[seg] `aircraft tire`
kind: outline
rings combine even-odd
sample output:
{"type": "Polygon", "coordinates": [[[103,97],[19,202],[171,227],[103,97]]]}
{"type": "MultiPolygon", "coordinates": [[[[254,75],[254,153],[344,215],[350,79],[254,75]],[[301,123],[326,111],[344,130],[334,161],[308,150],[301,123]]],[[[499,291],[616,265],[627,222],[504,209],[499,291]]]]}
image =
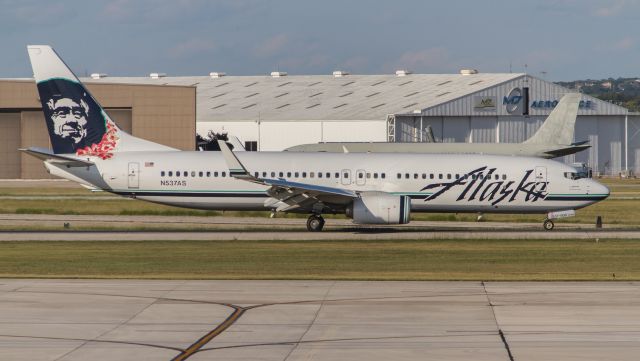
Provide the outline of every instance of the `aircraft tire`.
{"type": "Polygon", "coordinates": [[[543,225],[544,229],[548,231],[550,231],[554,229],[554,222],[552,220],[546,219],[545,218],[543,225]]]}
{"type": "Polygon", "coordinates": [[[310,215],[307,221],[307,230],[311,232],[318,232],[322,231],[325,222],[322,216],[313,214],[315,215],[310,215]]]}

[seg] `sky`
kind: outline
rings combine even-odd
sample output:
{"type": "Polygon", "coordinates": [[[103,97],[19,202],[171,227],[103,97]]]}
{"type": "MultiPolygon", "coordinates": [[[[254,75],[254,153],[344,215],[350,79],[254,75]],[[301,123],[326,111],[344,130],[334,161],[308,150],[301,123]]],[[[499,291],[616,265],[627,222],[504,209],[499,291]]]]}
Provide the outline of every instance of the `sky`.
{"type": "Polygon", "coordinates": [[[91,0],[0,0],[0,78],[32,76],[25,45],[51,44],[78,76],[97,72],[117,76],[146,76],[153,71],[174,75],[206,75],[213,71],[224,72],[230,75],[262,75],[278,69],[293,75],[312,74],[329,74],[336,69],[356,74],[383,74],[405,69],[418,73],[456,73],[464,67],[491,73],[524,72],[552,81],[640,76],[640,0],[393,0],[318,0],[314,1],[298,0],[91,0]]]}

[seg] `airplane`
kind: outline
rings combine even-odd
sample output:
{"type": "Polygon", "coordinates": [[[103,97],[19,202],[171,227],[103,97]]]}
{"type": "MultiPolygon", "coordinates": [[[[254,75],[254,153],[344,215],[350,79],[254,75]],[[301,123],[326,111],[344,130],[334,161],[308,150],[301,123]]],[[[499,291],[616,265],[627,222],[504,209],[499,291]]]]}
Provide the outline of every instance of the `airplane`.
{"type": "Polygon", "coordinates": [[[418,153],[427,154],[431,153],[462,154],[485,154],[531,156],[549,159],[576,153],[590,147],[587,141],[573,142],[575,124],[581,96],[579,93],[569,93],[564,95],[536,133],[528,139],[521,143],[474,143],[394,142],[326,142],[298,145],[285,149],[285,151],[298,152],[377,152],[418,153]]]}
{"type": "Polygon", "coordinates": [[[322,214],[344,214],[358,224],[409,224],[411,212],[534,213],[545,214],[544,229],[554,229],[553,219],[575,215],[575,210],[608,198],[609,189],[571,167],[559,162],[539,158],[490,155],[361,153],[246,152],[233,152],[225,141],[219,141],[221,152],[182,151],[135,137],[121,130],[49,45],[27,47],[53,149],[31,148],[21,150],[42,160],[50,174],[76,182],[89,188],[146,201],[188,208],[214,210],[264,210],[274,212],[293,212],[309,214],[306,227],[310,231],[321,231],[325,223],[322,214]]]}

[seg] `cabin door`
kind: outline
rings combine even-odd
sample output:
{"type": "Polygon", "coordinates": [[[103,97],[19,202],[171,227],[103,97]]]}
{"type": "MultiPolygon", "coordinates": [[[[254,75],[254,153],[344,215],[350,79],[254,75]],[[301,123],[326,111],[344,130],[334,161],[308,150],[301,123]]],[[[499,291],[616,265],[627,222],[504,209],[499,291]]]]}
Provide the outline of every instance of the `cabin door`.
{"type": "Polygon", "coordinates": [[[547,189],[547,168],[542,166],[536,166],[534,172],[535,170],[535,190],[538,191],[543,191],[547,189]]]}
{"type": "Polygon", "coordinates": [[[135,162],[132,162],[128,164],[128,188],[131,189],[138,189],[139,187],[139,163],[135,162]]]}

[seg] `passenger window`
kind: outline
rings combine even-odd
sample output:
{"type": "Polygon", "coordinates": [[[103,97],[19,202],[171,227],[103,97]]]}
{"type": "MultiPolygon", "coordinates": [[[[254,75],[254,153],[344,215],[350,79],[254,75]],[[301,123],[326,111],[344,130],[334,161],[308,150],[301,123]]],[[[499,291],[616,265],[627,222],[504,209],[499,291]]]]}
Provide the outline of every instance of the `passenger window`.
{"type": "Polygon", "coordinates": [[[503,180],[506,180],[507,176],[506,178],[506,174],[503,174],[502,177],[503,180]]]}
{"type": "Polygon", "coordinates": [[[161,171],[161,175],[160,173],[161,177],[163,177],[165,176],[165,172],[163,171],[161,171]]]}
{"type": "Polygon", "coordinates": [[[226,172],[222,171],[224,172],[221,172],[221,177],[226,177],[226,172]]]}
{"type": "Polygon", "coordinates": [[[212,174],[214,174],[214,177],[218,177],[218,172],[216,171],[212,174]]]}
{"type": "Polygon", "coordinates": [[[335,178],[339,178],[339,174],[337,171],[335,174],[335,178]]]}
{"type": "Polygon", "coordinates": [[[371,173],[366,173],[366,178],[369,179],[371,178],[371,173]]]}
{"type": "Polygon", "coordinates": [[[211,172],[209,171],[206,172],[206,177],[211,177],[211,172]]]}
{"type": "Polygon", "coordinates": [[[374,179],[377,179],[378,177],[378,173],[374,173],[373,175],[374,179]]]}
{"type": "Polygon", "coordinates": [[[204,174],[201,170],[199,173],[199,177],[203,177],[204,174]]]}
{"type": "Polygon", "coordinates": [[[452,179],[451,174],[447,174],[447,179],[451,179],[451,177],[452,179]]]}
{"type": "Polygon", "coordinates": [[[381,178],[384,179],[386,178],[386,173],[381,173],[381,178]]]}
{"type": "Polygon", "coordinates": [[[318,172],[318,178],[322,178],[323,177],[323,173],[322,172],[318,172]]]}
{"type": "Polygon", "coordinates": [[[409,179],[410,175],[409,173],[405,173],[405,179],[409,179]]]}
{"type": "Polygon", "coordinates": [[[460,179],[459,174],[455,174],[455,179],[459,179],[459,177],[460,179]]]}
{"type": "Polygon", "coordinates": [[[413,177],[414,179],[418,179],[418,174],[416,173],[414,173],[413,177]]]}
{"type": "Polygon", "coordinates": [[[276,173],[272,171],[271,173],[271,177],[275,177],[275,175],[276,173]]]}
{"type": "Polygon", "coordinates": [[[363,179],[363,173],[359,172],[358,174],[358,178],[361,179],[363,179]]]}
{"type": "Polygon", "coordinates": [[[401,173],[397,173],[397,179],[401,179],[402,176],[401,173]]]}
{"type": "Polygon", "coordinates": [[[283,173],[284,172],[279,172],[279,177],[283,178],[282,177],[284,176],[283,173]]]}
{"type": "Polygon", "coordinates": [[[290,178],[291,176],[291,172],[287,172],[287,177],[290,178]]]}
{"type": "Polygon", "coordinates": [[[192,171],[191,174],[192,177],[195,177],[196,176],[196,172],[194,171],[192,171]]]}
{"type": "Polygon", "coordinates": [[[259,177],[259,172],[254,172],[254,177],[257,178],[259,177]]]}
{"type": "Polygon", "coordinates": [[[265,171],[262,172],[262,177],[265,178],[263,177],[267,177],[267,172],[265,171]]]}
{"type": "Polygon", "coordinates": [[[171,177],[173,176],[173,172],[172,171],[168,171],[168,176],[171,177]]]}
{"type": "Polygon", "coordinates": [[[314,172],[310,172],[310,178],[314,178],[315,174],[314,172]]]}
{"type": "Polygon", "coordinates": [[[431,174],[429,175],[430,179],[434,179],[434,174],[431,174]]]}
{"type": "Polygon", "coordinates": [[[439,174],[438,177],[439,179],[443,179],[443,174],[439,174]]]}
{"type": "Polygon", "coordinates": [[[306,178],[306,174],[307,176],[306,172],[302,172],[302,178],[306,178]]]}
{"type": "Polygon", "coordinates": [[[183,175],[184,177],[188,177],[188,171],[183,171],[183,175]]]}
{"type": "Polygon", "coordinates": [[[343,175],[343,177],[346,178],[344,179],[349,178],[349,173],[345,172],[343,175]]]}
{"type": "Polygon", "coordinates": [[[426,175],[427,177],[426,173],[422,173],[422,179],[426,179],[426,175]]]}
{"type": "Polygon", "coordinates": [[[295,173],[295,178],[299,178],[299,172],[295,172],[294,175],[295,173]]]}

